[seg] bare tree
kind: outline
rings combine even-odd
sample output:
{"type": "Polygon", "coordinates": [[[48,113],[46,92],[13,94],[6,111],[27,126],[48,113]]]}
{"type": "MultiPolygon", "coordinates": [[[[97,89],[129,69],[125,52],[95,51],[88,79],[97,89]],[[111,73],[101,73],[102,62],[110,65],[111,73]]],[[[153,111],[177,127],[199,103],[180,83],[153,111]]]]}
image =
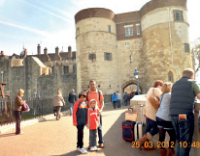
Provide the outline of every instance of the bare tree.
{"type": "Polygon", "coordinates": [[[196,39],[192,44],[192,51],[191,51],[194,57],[195,64],[194,69],[195,67],[195,73],[199,71],[200,65],[200,37],[196,39]]]}

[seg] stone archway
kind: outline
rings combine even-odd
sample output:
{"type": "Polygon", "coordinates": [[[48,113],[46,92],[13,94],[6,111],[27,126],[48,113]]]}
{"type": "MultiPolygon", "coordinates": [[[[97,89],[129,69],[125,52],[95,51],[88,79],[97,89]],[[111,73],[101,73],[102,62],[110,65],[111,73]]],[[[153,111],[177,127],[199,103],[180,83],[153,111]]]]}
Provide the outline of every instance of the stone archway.
{"type": "MultiPolygon", "coordinates": [[[[126,82],[122,84],[121,88],[124,93],[125,88],[126,88],[131,85],[133,85],[137,86],[137,81],[135,80],[128,80],[130,81],[126,81],[126,82]]],[[[142,88],[140,82],[139,85],[140,93],[142,93],[142,88]]],[[[136,86],[136,88],[137,88],[137,87],[136,86]]]]}

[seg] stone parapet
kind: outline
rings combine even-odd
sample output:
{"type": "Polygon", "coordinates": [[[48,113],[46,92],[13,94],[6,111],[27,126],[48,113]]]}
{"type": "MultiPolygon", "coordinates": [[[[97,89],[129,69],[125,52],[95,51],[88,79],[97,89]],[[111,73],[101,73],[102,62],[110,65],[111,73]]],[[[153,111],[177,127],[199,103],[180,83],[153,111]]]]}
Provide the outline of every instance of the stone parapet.
{"type": "Polygon", "coordinates": [[[177,6],[181,7],[180,6],[186,9],[187,9],[186,4],[186,0],[151,0],[151,1],[147,3],[141,8],[140,13],[141,17],[153,10],[157,9],[158,8],[173,6],[177,6]]]}
{"type": "Polygon", "coordinates": [[[103,8],[88,8],[90,9],[85,9],[78,12],[75,16],[75,22],[77,23],[82,20],[85,19],[95,17],[108,18],[106,19],[114,20],[114,17],[115,15],[111,10],[103,8]]]}

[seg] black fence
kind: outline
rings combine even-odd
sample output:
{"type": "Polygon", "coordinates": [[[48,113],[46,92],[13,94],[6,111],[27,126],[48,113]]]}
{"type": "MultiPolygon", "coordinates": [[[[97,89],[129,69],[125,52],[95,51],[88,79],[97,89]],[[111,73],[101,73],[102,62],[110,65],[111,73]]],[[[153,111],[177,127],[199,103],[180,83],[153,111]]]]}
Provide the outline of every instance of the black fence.
{"type": "MultiPolygon", "coordinates": [[[[54,108],[53,107],[53,98],[46,98],[42,99],[36,98],[34,99],[32,99],[26,100],[26,102],[29,106],[30,107],[30,111],[28,112],[23,112],[22,115],[22,120],[24,120],[41,116],[53,113],[54,108]]],[[[1,125],[12,122],[14,121],[14,117],[13,113],[14,109],[14,99],[8,100],[7,98],[3,104],[1,99],[0,102],[0,123],[1,125]]],[[[66,105],[62,107],[61,111],[65,111],[69,110],[69,108],[68,97],[64,97],[64,99],[66,103],[66,105]]],[[[112,96],[110,95],[104,95],[104,101],[105,103],[113,101],[112,100],[112,96]]]]}
{"type": "MultiPolygon", "coordinates": [[[[28,112],[23,112],[22,115],[22,120],[24,120],[41,116],[48,114],[54,113],[53,112],[53,98],[37,99],[38,98],[34,99],[26,100],[26,102],[29,106],[30,107],[30,111],[28,112]]],[[[0,102],[0,123],[1,125],[12,122],[14,121],[14,117],[13,113],[14,109],[14,100],[7,101],[7,100],[3,103],[1,99],[0,102]]],[[[67,101],[66,104],[66,105],[62,107],[61,111],[65,111],[69,109],[69,105],[67,101]]],[[[68,101],[66,97],[63,98],[65,99],[63,100],[68,101]]]]}

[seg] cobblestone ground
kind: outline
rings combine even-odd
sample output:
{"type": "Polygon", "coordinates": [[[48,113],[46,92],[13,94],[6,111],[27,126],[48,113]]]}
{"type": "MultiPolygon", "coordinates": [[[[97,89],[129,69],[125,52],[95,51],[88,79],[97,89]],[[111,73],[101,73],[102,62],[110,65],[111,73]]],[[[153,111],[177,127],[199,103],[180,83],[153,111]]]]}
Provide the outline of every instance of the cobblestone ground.
{"type": "MultiPolygon", "coordinates": [[[[68,116],[63,116],[58,122],[54,119],[38,123],[30,126],[25,127],[21,128],[24,133],[23,135],[15,135],[13,131],[7,132],[3,134],[0,134],[0,156],[69,156],[82,155],[76,150],[77,134],[77,129],[72,124],[72,117],[68,116]]],[[[159,156],[159,152],[158,149],[151,151],[141,151],[136,148],[132,148],[132,143],[123,141],[122,137],[122,133],[121,124],[124,119],[124,111],[128,108],[124,107],[120,109],[113,110],[112,106],[106,106],[103,112],[103,136],[105,143],[105,148],[100,149],[96,152],[89,152],[84,155],[93,156],[140,156],[159,156]]],[[[89,131],[85,126],[84,131],[84,147],[88,147],[89,137],[89,131]]]]}

